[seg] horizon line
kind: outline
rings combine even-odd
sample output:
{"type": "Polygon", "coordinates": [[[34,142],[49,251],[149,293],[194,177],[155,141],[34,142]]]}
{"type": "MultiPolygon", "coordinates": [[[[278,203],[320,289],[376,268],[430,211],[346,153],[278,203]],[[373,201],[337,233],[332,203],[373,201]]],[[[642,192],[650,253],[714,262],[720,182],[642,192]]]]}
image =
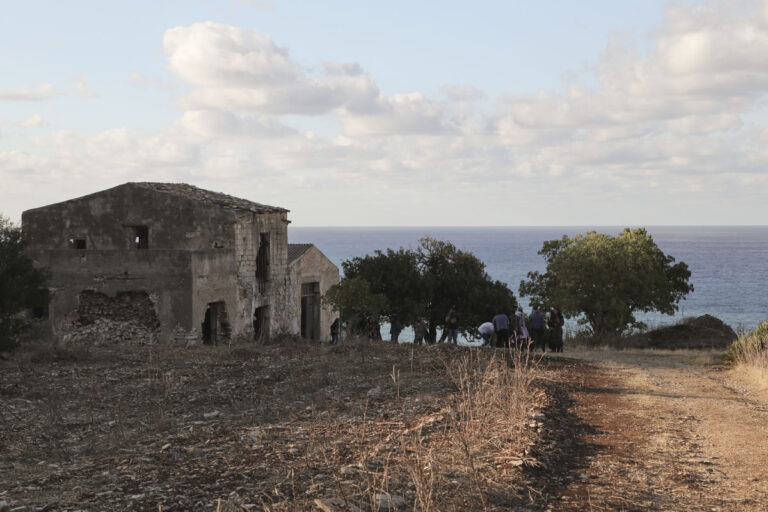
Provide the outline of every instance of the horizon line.
{"type": "Polygon", "coordinates": [[[746,227],[750,228],[759,227],[768,227],[768,224],[551,224],[529,225],[298,225],[291,221],[292,228],[338,228],[342,229],[365,228],[390,229],[392,228],[403,229],[444,228],[640,228],[663,227],[690,227],[703,228],[710,227],[714,228],[737,227],[746,227]]]}

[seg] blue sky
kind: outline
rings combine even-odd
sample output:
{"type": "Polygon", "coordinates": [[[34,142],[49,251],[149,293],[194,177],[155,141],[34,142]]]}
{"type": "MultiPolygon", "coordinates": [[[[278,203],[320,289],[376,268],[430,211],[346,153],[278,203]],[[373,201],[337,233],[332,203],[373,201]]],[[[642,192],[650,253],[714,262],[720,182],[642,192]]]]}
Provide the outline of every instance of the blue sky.
{"type": "Polygon", "coordinates": [[[7,7],[0,21],[0,178],[10,186],[0,192],[0,212],[18,221],[21,211],[130,181],[181,181],[289,208],[296,225],[470,225],[743,224],[764,223],[768,129],[765,112],[768,72],[768,8],[763,1],[662,2],[657,0],[501,2],[296,2],[231,0],[219,2],[19,2],[7,7]]]}

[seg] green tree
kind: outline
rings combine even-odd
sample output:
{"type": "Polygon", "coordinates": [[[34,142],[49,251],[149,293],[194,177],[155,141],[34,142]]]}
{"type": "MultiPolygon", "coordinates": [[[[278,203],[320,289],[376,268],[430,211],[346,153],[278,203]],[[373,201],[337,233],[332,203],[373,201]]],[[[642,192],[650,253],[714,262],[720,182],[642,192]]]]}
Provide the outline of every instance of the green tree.
{"type": "Polygon", "coordinates": [[[387,307],[387,301],[385,295],[378,293],[373,293],[369,282],[359,277],[352,278],[346,278],[339,283],[330,287],[322,299],[324,303],[330,305],[334,311],[340,312],[344,321],[356,332],[363,332],[365,321],[370,315],[378,318],[387,307]]]}
{"type": "Polygon", "coordinates": [[[26,309],[47,307],[49,297],[47,283],[48,276],[45,271],[35,268],[32,262],[24,253],[25,241],[20,228],[16,227],[6,218],[0,215],[0,351],[10,351],[16,348],[20,336],[29,323],[23,314],[26,309]]]}
{"type": "Polygon", "coordinates": [[[655,311],[671,315],[678,310],[678,304],[694,287],[688,282],[691,274],[684,262],[675,263],[675,258],[662,252],[644,228],[626,229],[616,237],[590,231],[571,238],[564,236],[559,240],[545,241],[539,253],[547,262],[545,273],[529,272],[527,281],[521,281],[519,289],[521,296],[530,296],[532,301],[559,308],[566,318],[583,315],[579,322],[588,325],[593,334],[620,334],[628,329],[645,327],[635,317],[635,313],[655,311]]]}
{"type": "Polygon", "coordinates": [[[488,320],[499,311],[511,311],[517,304],[514,295],[504,283],[492,280],[486,272],[484,263],[471,253],[459,250],[452,243],[423,237],[417,250],[377,251],[372,255],[355,258],[342,262],[345,278],[361,278],[370,283],[372,292],[385,295],[388,305],[382,313],[389,317],[395,314],[404,325],[411,325],[417,321],[424,321],[427,326],[428,340],[435,342],[438,327],[442,325],[449,309],[454,305],[458,308],[461,329],[465,334],[481,323],[488,320]]]}
{"type": "Polygon", "coordinates": [[[370,284],[370,288],[376,293],[386,297],[386,305],[380,312],[389,319],[396,315],[403,325],[410,325],[423,316],[421,308],[423,297],[422,277],[419,271],[417,255],[414,251],[407,251],[401,248],[397,251],[388,248],[385,252],[376,250],[374,254],[343,261],[342,266],[345,279],[358,278],[363,279],[370,284]]]}

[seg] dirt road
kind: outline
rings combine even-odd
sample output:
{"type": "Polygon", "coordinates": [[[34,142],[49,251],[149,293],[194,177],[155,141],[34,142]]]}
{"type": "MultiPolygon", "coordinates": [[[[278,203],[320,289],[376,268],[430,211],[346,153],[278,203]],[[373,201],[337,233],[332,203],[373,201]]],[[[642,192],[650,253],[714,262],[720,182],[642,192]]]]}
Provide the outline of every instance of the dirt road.
{"type": "Polygon", "coordinates": [[[569,412],[581,422],[579,440],[570,452],[572,458],[566,473],[561,472],[562,486],[545,489],[544,510],[657,510],[768,511],[768,404],[755,399],[737,387],[724,370],[716,365],[715,355],[702,352],[612,352],[586,351],[568,354],[560,361],[551,360],[550,370],[568,374],[565,395],[569,412]]]}

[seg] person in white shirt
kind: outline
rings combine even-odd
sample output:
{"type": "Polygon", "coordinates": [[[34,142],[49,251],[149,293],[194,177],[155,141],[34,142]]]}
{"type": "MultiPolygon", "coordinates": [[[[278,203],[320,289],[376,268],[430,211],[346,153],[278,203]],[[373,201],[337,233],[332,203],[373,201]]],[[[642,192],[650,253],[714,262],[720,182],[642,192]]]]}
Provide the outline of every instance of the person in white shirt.
{"type": "Polygon", "coordinates": [[[488,346],[492,345],[491,340],[493,335],[495,331],[494,326],[492,322],[486,322],[477,327],[480,334],[484,341],[482,346],[488,346]]]}

